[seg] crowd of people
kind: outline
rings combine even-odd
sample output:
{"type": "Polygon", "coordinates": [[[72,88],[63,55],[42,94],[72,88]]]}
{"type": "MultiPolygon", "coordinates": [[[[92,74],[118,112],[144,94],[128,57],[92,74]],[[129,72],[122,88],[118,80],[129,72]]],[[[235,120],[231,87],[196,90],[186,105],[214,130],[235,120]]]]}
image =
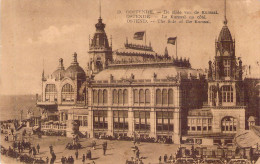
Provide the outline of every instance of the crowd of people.
{"type": "Polygon", "coordinates": [[[156,143],[173,144],[172,139],[168,138],[159,138],[157,139],[153,137],[139,137],[141,136],[137,137],[121,136],[117,136],[117,137],[110,135],[104,135],[106,136],[101,136],[97,137],[100,139],[113,140],[131,141],[138,142],[156,143]]]}

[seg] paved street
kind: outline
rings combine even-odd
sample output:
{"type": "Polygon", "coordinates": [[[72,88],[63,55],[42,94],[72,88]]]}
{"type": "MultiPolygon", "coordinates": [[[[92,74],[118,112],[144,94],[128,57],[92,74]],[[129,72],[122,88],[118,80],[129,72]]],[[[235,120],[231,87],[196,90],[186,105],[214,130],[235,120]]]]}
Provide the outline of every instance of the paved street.
{"type": "MultiPolygon", "coordinates": [[[[66,144],[70,142],[72,143],[72,139],[64,137],[44,136],[40,139],[36,136],[32,136],[30,140],[35,147],[39,143],[41,148],[40,153],[35,156],[38,158],[43,157],[41,158],[45,160],[47,156],[51,158],[49,151],[49,146],[52,144],[54,148],[54,151],[57,157],[55,163],[61,163],[60,159],[62,156],[67,157],[72,155],[75,160],[75,163],[82,163],[82,157],[83,153],[86,154],[87,150],[91,149],[93,160],[88,160],[86,163],[90,163],[93,161],[96,163],[103,163],[107,164],[124,163],[127,159],[130,160],[134,155],[131,147],[135,145],[129,141],[112,141],[106,140],[108,143],[108,147],[107,152],[105,157],[103,154],[102,144],[105,140],[94,139],[96,141],[97,145],[95,151],[91,147],[91,142],[94,140],[92,139],[80,139],[80,142],[83,147],[82,149],[79,149],[79,158],[77,161],[75,158],[75,150],[71,150],[65,149],[66,144]]],[[[162,158],[164,154],[170,155],[175,153],[177,149],[178,145],[169,144],[149,143],[141,143],[136,145],[139,147],[140,153],[140,157],[144,157],[143,162],[145,163],[158,163],[158,159],[161,154],[162,158]]],[[[1,138],[1,143],[4,147],[8,148],[8,146],[12,144],[12,141],[6,142],[4,140],[4,135],[1,138]]],[[[16,160],[12,160],[6,162],[6,158],[4,158],[5,163],[12,163],[16,160]]],[[[28,149],[24,152],[28,154],[28,149]]]]}

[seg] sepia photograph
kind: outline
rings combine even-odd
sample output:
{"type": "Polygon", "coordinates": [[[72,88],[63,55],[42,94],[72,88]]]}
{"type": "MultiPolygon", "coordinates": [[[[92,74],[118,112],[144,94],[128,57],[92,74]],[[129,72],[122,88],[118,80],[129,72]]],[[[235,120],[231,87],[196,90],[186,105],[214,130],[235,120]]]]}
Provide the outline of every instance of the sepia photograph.
{"type": "Polygon", "coordinates": [[[1,0],[0,44],[0,163],[6,164],[140,164],[260,164],[260,0],[57,0],[1,0]]]}

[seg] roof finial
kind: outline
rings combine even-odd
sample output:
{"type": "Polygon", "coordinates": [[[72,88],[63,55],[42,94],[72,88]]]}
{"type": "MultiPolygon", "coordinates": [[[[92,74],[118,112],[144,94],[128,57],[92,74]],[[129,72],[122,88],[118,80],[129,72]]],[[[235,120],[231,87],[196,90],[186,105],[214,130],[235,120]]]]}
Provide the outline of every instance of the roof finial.
{"type": "Polygon", "coordinates": [[[99,0],[99,14],[100,14],[99,18],[101,18],[101,0],[99,0]]]}
{"type": "Polygon", "coordinates": [[[43,68],[42,75],[42,79],[43,81],[45,77],[44,66],[44,56],[43,58],[43,68]]]}
{"type": "Polygon", "coordinates": [[[226,16],[226,0],[224,0],[224,25],[227,25],[227,21],[228,23],[226,16]]]}

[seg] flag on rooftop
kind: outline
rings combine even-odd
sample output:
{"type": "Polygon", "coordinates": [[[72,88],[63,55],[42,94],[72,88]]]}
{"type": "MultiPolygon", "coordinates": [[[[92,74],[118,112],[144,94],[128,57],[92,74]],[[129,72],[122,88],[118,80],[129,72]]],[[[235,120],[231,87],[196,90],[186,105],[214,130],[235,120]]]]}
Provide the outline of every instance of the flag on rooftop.
{"type": "Polygon", "coordinates": [[[146,31],[139,31],[141,32],[137,32],[135,33],[133,38],[136,40],[143,40],[143,39],[145,32],[146,31]]]}
{"type": "Polygon", "coordinates": [[[177,37],[169,37],[167,43],[168,44],[176,45],[175,44],[175,43],[177,39],[177,37]]]}

